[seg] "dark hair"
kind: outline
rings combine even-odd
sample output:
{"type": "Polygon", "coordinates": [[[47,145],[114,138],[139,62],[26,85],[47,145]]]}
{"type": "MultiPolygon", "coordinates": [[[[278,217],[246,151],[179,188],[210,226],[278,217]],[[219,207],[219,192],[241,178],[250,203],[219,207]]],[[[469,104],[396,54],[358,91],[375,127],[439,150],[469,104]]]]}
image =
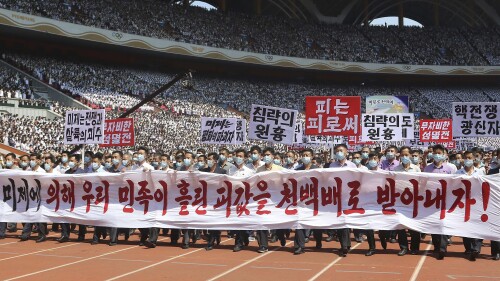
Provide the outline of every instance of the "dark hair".
{"type": "Polygon", "coordinates": [[[263,149],[263,153],[270,152],[273,156],[275,155],[275,151],[274,148],[270,147],[267,147],[263,149]]]}
{"type": "Polygon", "coordinates": [[[348,149],[347,145],[346,145],[342,143],[343,144],[338,144],[334,147],[334,151],[335,150],[340,147],[342,147],[346,149],[347,151],[348,149]]]}
{"type": "Polygon", "coordinates": [[[438,150],[440,150],[447,153],[448,152],[446,148],[442,145],[441,144],[437,144],[433,146],[433,151],[438,150]]]}
{"type": "Polygon", "coordinates": [[[402,146],[399,150],[399,152],[401,152],[406,149],[411,153],[412,153],[412,151],[410,147],[408,146],[402,146]]]}
{"type": "Polygon", "coordinates": [[[81,161],[81,155],[79,154],[73,154],[68,157],[70,158],[75,157],[75,158],[78,162],[81,161]]]}
{"type": "Polygon", "coordinates": [[[91,157],[92,158],[94,158],[94,153],[91,151],[85,151],[84,155],[87,155],[91,157]]]}
{"type": "Polygon", "coordinates": [[[144,150],[147,155],[149,154],[149,152],[148,148],[144,147],[145,146],[141,146],[137,148],[137,152],[140,150],[144,150]]]}
{"type": "Polygon", "coordinates": [[[388,146],[386,150],[393,148],[394,148],[396,152],[400,152],[399,151],[398,147],[394,145],[389,145],[391,146],[388,146]]]}
{"type": "Polygon", "coordinates": [[[29,157],[34,157],[38,160],[41,160],[42,158],[41,154],[33,153],[29,155],[31,156],[29,157]]]}
{"type": "Polygon", "coordinates": [[[93,159],[97,158],[101,160],[103,159],[103,154],[99,152],[98,152],[94,154],[92,158],[93,159]]]}
{"type": "Polygon", "coordinates": [[[16,155],[13,153],[9,153],[5,155],[5,159],[6,158],[9,156],[10,156],[14,159],[16,159],[16,155]]]}
{"type": "Polygon", "coordinates": [[[307,148],[303,149],[300,153],[302,154],[306,152],[310,152],[312,156],[313,155],[314,157],[314,151],[313,150],[309,148],[307,148]]]}
{"type": "Polygon", "coordinates": [[[113,151],[112,154],[119,154],[121,159],[122,157],[123,159],[123,153],[124,152],[120,151],[116,150],[118,151],[113,151]]]}
{"type": "Polygon", "coordinates": [[[233,154],[235,155],[242,152],[245,156],[246,154],[246,150],[243,148],[239,148],[235,150],[233,154]]]}
{"type": "Polygon", "coordinates": [[[260,155],[262,153],[262,149],[259,147],[261,146],[255,145],[251,147],[249,152],[254,152],[252,151],[257,150],[260,155]]]}
{"type": "Polygon", "coordinates": [[[218,161],[219,159],[219,154],[215,152],[212,152],[208,154],[207,157],[207,158],[211,156],[212,156],[214,160],[218,161]]]}
{"type": "Polygon", "coordinates": [[[370,152],[368,157],[371,158],[375,157],[375,156],[380,159],[379,153],[375,152],[370,152]]]}
{"type": "Polygon", "coordinates": [[[53,155],[52,155],[45,157],[45,160],[49,159],[53,165],[56,161],[55,158],[53,155]]]}

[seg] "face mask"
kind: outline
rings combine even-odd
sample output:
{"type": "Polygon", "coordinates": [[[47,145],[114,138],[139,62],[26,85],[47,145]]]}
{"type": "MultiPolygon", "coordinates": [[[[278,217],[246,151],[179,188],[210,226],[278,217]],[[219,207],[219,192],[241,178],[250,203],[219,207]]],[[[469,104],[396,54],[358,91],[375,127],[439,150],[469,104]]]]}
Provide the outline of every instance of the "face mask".
{"type": "Polygon", "coordinates": [[[445,156],[441,154],[434,154],[433,156],[434,162],[439,163],[444,161],[445,160],[445,156]]]}
{"type": "Polygon", "coordinates": [[[44,170],[48,172],[49,170],[50,172],[51,166],[51,165],[47,163],[45,163],[44,166],[44,170]]]}
{"type": "Polygon", "coordinates": [[[239,157],[234,157],[234,159],[233,159],[235,163],[239,166],[239,165],[243,164],[244,160],[243,158],[239,157]]]}
{"type": "Polygon", "coordinates": [[[474,163],[474,161],[469,159],[465,159],[467,160],[464,160],[464,166],[468,167],[472,167],[474,163]]]}
{"type": "Polygon", "coordinates": [[[177,165],[175,166],[179,168],[182,167],[182,163],[178,162],[174,163],[177,165]]]}
{"type": "Polygon", "coordinates": [[[256,161],[260,159],[260,158],[259,154],[252,154],[251,157],[252,161],[256,161]]]}
{"type": "Polygon", "coordinates": [[[246,162],[248,164],[252,164],[253,162],[251,158],[251,157],[247,159],[246,162]]]}
{"type": "Polygon", "coordinates": [[[33,168],[37,165],[36,161],[31,160],[30,163],[30,167],[33,168]]]}
{"type": "Polygon", "coordinates": [[[187,167],[191,166],[191,159],[184,159],[184,165],[187,167]]]}
{"type": "Polygon", "coordinates": [[[264,157],[263,159],[264,163],[268,164],[272,162],[273,160],[271,156],[264,156],[264,157]]]}
{"type": "Polygon", "coordinates": [[[157,162],[152,162],[152,166],[156,168],[157,166],[158,168],[159,163],[157,162]]]}
{"type": "Polygon", "coordinates": [[[212,160],[208,160],[207,163],[208,167],[211,168],[214,166],[214,161],[212,160]]]}
{"type": "Polygon", "coordinates": [[[11,161],[6,161],[5,165],[6,165],[7,168],[11,168],[13,166],[13,162],[11,161]]]}
{"type": "Polygon", "coordinates": [[[233,164],[234,163],[234,159],[233,158],[229,158],[228,161],[229,163],[233,164]]]}
{"type": "Polygon", "coordinates": [[[135,156],[132,160],[135,162],[138,162],[138,158],[136,157],[135,156]]]}
{"type": "Polygon", "coordinates": [[[411,160],[414,165],[417,165],[419,162],[419,157],[412,157],[411,160]]]}
{"type": "Polygon", "coordinates": [[[391,152],[389,152],[386,154],[386,158],[390,160],[391,160],[395,158],[395,154],[391,152]]]}
{"type": "Polygon", "coordinates": [[[23,161],[24,162],[20,162],[20,166],[23,168],[27,167],[28,165],[28,163],[27,163],[23,161]]]}
{"type": "Polygon", "coordinates": [[[84,158],[84,163],[86,164],[90,162],[91,161],[90,157],[86,156],[84,158]]]}
{"type": "Polygon", "coordinates": [[[143,162],[145,158],[145,156],[141,154],[140,153],[137,157],[137,159],[139,162],[143,162]]]}
{"type": "Polygon", "coordinates": [[[405,165],[409,164],[411,162],[410,157],[406,156],[402,156],[404,157],[401,157],[401,162],[405,165]]]}
{"type": "Polygon", "coordinates": [[[367,164],[368,168],[372,169],[378,166],[378,162],[374,160],[369,160],[367,164]]]}
{"type": "Polygon", "coordinates": [[[342,152],[340,151],[335,154],[337,160],[340,161],[344,160],[345,158],[345,154],[342,152]]]}
{"type": "Polygon", "coordinates": [[[433,159],[433,153],[428,153],[427,156],[428,161],[429,160],[433,159]]]}
{"type": "Polygon", "coordinates": [[[163,161],[160,162],[160,167],[162,168],[166,168],[168,166],[167,162],[163,161]]]}
{"type": "Polygon", "coordinates": [[[369,155],[369,153],[365,152],[364,151],[361,155],[362,159],[368,159],[369,155]]]}
{"type": "Polygon", "coordinates": [[[122,164],[123,166],[127,166],[129,162],[129,160],[122,160],[122,164]]]}
{"type": "Polygon", "coordinates": [[[74,168],[75,166],[75,162],[74,161],[70,161],[69,163],[68,161],[68,165],[70,169],[74,168]]]}
{"type": "Polygon", "coordinates": [[[105,164],[105,168],[108,169],[110,169],[112,167],[111,163],[106,162],[105,164]]]}
{"type": "Polygon", "coordinates": [[[359,159],[353,159],[353,161],[352,162],[356,165],[358,166],[359,164],[360,166],[361,160],[359,159]]]}
{"type": "Polygon", "coordinates": [[[92,168],[94,171],[98,169],[100,165],[97,163],[92,163],[92,168]]]}
{"type": "Polygon", "coordinates": [[[273,162],[275,165],[281,165],[281,161],[278,159],[274,159],[273,162]]]}
{"type": "Polygon", "coordinates": [[[311,158],[309,157],[303,157],[302,159],[302,163],[305,165],[309,165],[307,164],[311,163],[311,158]]]}
{"type": "Polygon", "coordinates": [[[118,159],[112,159],[113,166],[114,165],[118,165],[120,162],[120,160],[118,159]]]}
{"type": "Polygon", "coordinates": [[[287,157],[285,161],[286,161],[287,164],[292,164],[293,163],[293,159],[291,157],[287,157]]]}
{"type": "Polygon", "coordinates": [[[67,163],[68,161],[68,157],[65,156],[61,158],[61,162],[63,163],[67,163]]]}
{"type": "Polygon", "coordinates": [[[219,162],[223,162],[226,161],[226,157],[224,155],[220,155],[219,160],[219,162]]]}

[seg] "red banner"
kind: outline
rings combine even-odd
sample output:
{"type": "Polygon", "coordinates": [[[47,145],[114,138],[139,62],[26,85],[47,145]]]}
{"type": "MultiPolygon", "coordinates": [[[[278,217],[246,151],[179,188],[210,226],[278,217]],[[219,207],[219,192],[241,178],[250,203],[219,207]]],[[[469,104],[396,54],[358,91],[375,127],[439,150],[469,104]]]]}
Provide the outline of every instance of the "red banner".
{"type": "Polygon", "coordinates": [[[360,134],[361,101],[361,97],[331,96],[308,96],[306,99],[306,110],[305,133],[307,135],[324,135],[347,136],[356,136],[360,134]]]}
{"type": "Polygon", "coordinates": [[[132,146],[135,144],[134,129],[134,123],[133,118],[123,118],[119,119],[105,120],[105,130],[104,143],[99,145],[103,147],[120,146],[132,146]]]}
{"type": "Polygon", "coordinates": [[[452,119],[443,119],[441,120],[420,120],[420,141],[425,142],[453,142],[452,135],[452,119]]]}

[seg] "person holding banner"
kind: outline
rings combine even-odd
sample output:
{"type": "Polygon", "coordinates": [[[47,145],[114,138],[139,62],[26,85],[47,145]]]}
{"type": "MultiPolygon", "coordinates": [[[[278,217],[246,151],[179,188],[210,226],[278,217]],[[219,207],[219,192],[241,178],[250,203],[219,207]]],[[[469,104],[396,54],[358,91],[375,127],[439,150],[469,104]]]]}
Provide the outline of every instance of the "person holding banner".
{"type": "MultiPolygon", "coordinates": [[[[372,229],[367,229],[363,231],[367,237],[367,241],[369,246],[369,250],[365,254],[365,256],[371,256],[375,254],[376,246],[375,241],[374,230],[372,229]]],[[[374,171],[378,170],[380,165],[379,162],[379,158],[380,160],[378,153],[374,152],[370,152],[367,164],[367,168],[372,171],[374,171]]],[[[379,236],[383,249],[385,250],[387,246],[387,244],[382,243],[382,238],[380,237],[380,233],[379,231],[379,236]]]]}
{"type": "MultiPolygon", "coordinates": [[[[42,161],[41,158],[42,158],[41,154],[31,154],[30,157],[30,167],[33,172],[41,173],[45,174],[46,172],[45,170],[40,167],[42,161]]],[[[37,243],[39,243],[45,241],[46,239],[45,237],[47,233],[47,224],[45,223],[35,223],[39,237],[38,236],[37,243]]],[[[27,241],[31,235],[34,223],[25,223],[23,227],[22,233],[20,236],[20,241],[27,241]]]]}
{"type": "MultiPolygon", "coordinates": [[[[329,165],[329,168],[358,168],[355,164],[347,159],[348,153],[348,147],[344,144],[339,144],[334,147],[335,159],[337,160],[333,162],[329,165]]],[[[337,234],[339,238],[339,241],[341,245],[341,248],[339,252],[341,256],[346,257],[348,252],[351,246],[350,235],[350,229],[348,228],[337,229],[337,234]]],[[[314,234],[316,241],[321,241],[322,237],[321,232],[314,231],[314,234]]]]}
{"type": "MultiPolygon", "coordinates": [[[[398,167],[400,164],[398,160],[396,160],[396,155],[399,151],[398,152],[398,147],[393,145],[391,145],[386,149],[385,154],[385,160],[381,161],[380,166],[381,170],[391,171],[395,171],[396,167],[398,167]]],[[[379,234],[381,241],[382,245],[386,245],[389,240],[392,244],[396,242],[396,232],[391,230],[390,231],[386,230],[379,230],[379,234]]]]}
{"type": "MultiPolygon", "coordinates": [[[[230,167],[228,175],[236,177],[247,177],[256,173],[245,165],[245,161],[246,151],[242,148],[241,148],[234,151],[234,163],[236,164],[230,167]]],[[[236,233],[235,242],[235,247],[233,248],[233,252],[238,252],[242,250],[244,246],[249,245],[249,236],[251,231],[242,230],[234,231],[236,233]]],[[[224,153],[230,154],[228,150],[224,148],[225,149],[220,150],[224,153]]],[[[223,165],[220,167],[224,169],[223,165]]],[[[226,159],[221,163],[224,163],[226,159]]]]}
{"type": "MultiPolygon", "coordinates": [[[[453,170],[452,170],[450,165],[446,165],[445,161],[446,159],[446,148],[439,144],[436,144],[432,149],[433,162],[425,167],[424,172],[429,173],[449,174],[453,174],[453,170]]],[[[437,260],[443,260],[445,256],[447,250],[448,242],[448,238],[446,235],[438,234],[432,234],[432,241],[434,246],[434,250],[437,254],[437,260]]]]}
{"type": "MultiPolygon", "coordinates": [[[[85,173],[84,170],[80,168],[81,156],[79,155],[71,155],[68,160],[70,160],[67,162],[69,169],[64,173],[67,174],[81,174],[85,173]]],[[[60,243],[68,242],[69,241],[70,231],[70,224],[68,223],[62,223],[61,226],[61,237],[56,240],[60,243]]],[[[78,237],[77,241],[84,241],[86,232],[86,226],[84,225],[79,225],[79,230],[78,237]]]]}
{"type": "MultiPolygon", "coordinates": [[[[491,241],[491,255],[493,259],[497,261],[500,260],[500,241],[491,241]]],[[[500,174],[500,167],[496,167],[495,169],[490,169],[488,173],[488,175],[500,174]]],[[[500,149],[497,149],[496,153],[497,157],[500,157],[500,149]]]]}
{"type": "MultiPolygon", "coordinates": [[[[311,232],[309,229],[295,229],[294,248],[294,255],[297,255],[305,253],[305,244],[308,240],[311,232]]],[[[312,165],[312,158],[314,154],[312,149],[307,148],[302,150],[301,154],[302,158],[301,159],[302,165],[295,170],[307,170],[316,169],[319,167],[312,165]]]]}
{"type": "MultiPolygon", "coordinates": [[[[266,147],[263,151],[263,156],[264,154],[263,160],[264,164],[256,169],[256,173],[260,173],[270,171],[279,171],[284,169],[281,166],[274,164],[274,159],[275,153],[274,149],[270,147],[266,147]]],[[[258,253],[264,253],[268,251],[268,238],[269,232],[266,230],[256,230],[256,236],[259,246],[258,253]]],[[[285,237],[285,229],[281,229],[277,230],[276,234],[278,237],[283,247],[286,242],[285,237]]],[[[255,168],[255,161],[254,166],[255,168]]]]}
{"type": "MultiPolygon", "coordinates": [[[[128,159],[126,162],[123,158],[124,156],[121,151],[113,151],[112,154],[112,166],[106,170],[111,173],[119,173],[124,172],[126,171],[126,167],[125,167],[128,163],[128,159]]],[[[118,232],[118,228],[114,227],[110,227],[109,229],[110,241],[108,244],[109,246],[113,246],[117,245],[118,232]]],[[[125,231],[125,240],[127,241],[129,237],[129,229],[124,229],[125,231]]]]}
{"type": "MultiPolygon", "coordinates": [[[[101,163],[102,157],[103,155],[101,153],[97,153],[92,155],[92,160],[90,166],[91,170],[92,168],[92,173],[107,173],[107,171],[102,167],[101,163]]],[[[93,238],[91,242],[91,245],[95,245],[99,243],[100,242],[100,238],[102,235],[103,239],[105,239],[107,235],[107,231],[106,227],[98,226],[94,226],[94,231],[93,238]]]]}
{"type": "MultiPolygon", "coordinates": [[[[483,171],[475,166],[475,158],[473,152],[467,150],[464,154],[464,167],[457,171],[456,174],[472,176],[475,175],[484,175],[483,171]]],[[[465,252],[468,257],[469,261],[475,261],[479,254],[481,249],[482,239],[463,237],[463,243],[465,248],[465,252]]]]}
{"type": "MultiPolygon", "coordinates": [[[[207,164],[208,168],[204,168],[199,171],[203,172],[219,174],[227,174],[226,170],[225,170],[221,168],[217,165],[219,157],[218,153],[213,152],[208,154],[207,159],[207,164]]],[[[216,242],[218,246],[220,244],[221,236],[221,231],[219,230],[209,230],[208,233],[207,242],[207,246],[204,248],[208,251],[212,250],[215,242],[216,242]]]]}
{"type": "Polygon", "coordinates": [[[254,171],[258,171],[256,170],[261,167],[266,163],[262,161],[261,162],[261,157],[262,151],[260,147],[256,145],[255,145],[251,147],[250,151],[250,155],[249,157],[252,162],[247,164],[246,166],[250,169],[254,171]]]}
{"type": "MultiPolygon", "coordinates": [[[[400,165],[397,166],[394,171],[399,172],[420,173],[421,171],[419,167],[411,163],[411,150],[409,146],[404,146],[400,148],[400,165]]],[[[405,229],[395,231],[397,232],[398,242],[400,247],[400,251],[398,252],[398,256],[403,256],[407,254],[408,250],[408,242],[407,235],[405,229]]],[[[411,235],[412,239],[412,248],[418,248],[417,241],[420,245],[420,233],[412,230],[410,230],[411,235]]]]}
{"type": "Polygon", "coordinates": [[[299,165],[297,162],[297,154],[293,151],[288,151],[284,160],[284,168],[287,169],[293,170],[297,168],[299,165]]]}

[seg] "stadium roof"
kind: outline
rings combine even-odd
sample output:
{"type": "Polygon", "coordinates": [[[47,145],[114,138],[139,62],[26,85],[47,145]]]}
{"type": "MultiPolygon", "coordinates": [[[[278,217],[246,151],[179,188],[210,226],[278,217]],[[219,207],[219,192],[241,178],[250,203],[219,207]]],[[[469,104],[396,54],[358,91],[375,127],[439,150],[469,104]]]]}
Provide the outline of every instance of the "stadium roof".
{"type": "MultiPolygon", "coordinates": [[[[500,25],[500,1],[496,0],[206,0],[206,2],[221,10],[250,13],[280,15],[291,18],[329,23],[358,25],[368,23],[377,18],[389,16],[400,16],[412,19],[426,26],[471,26],[475,27],[500,25]]],[[[194,2],[186,0],[178,0],[186,2],[194,2]]]]}

